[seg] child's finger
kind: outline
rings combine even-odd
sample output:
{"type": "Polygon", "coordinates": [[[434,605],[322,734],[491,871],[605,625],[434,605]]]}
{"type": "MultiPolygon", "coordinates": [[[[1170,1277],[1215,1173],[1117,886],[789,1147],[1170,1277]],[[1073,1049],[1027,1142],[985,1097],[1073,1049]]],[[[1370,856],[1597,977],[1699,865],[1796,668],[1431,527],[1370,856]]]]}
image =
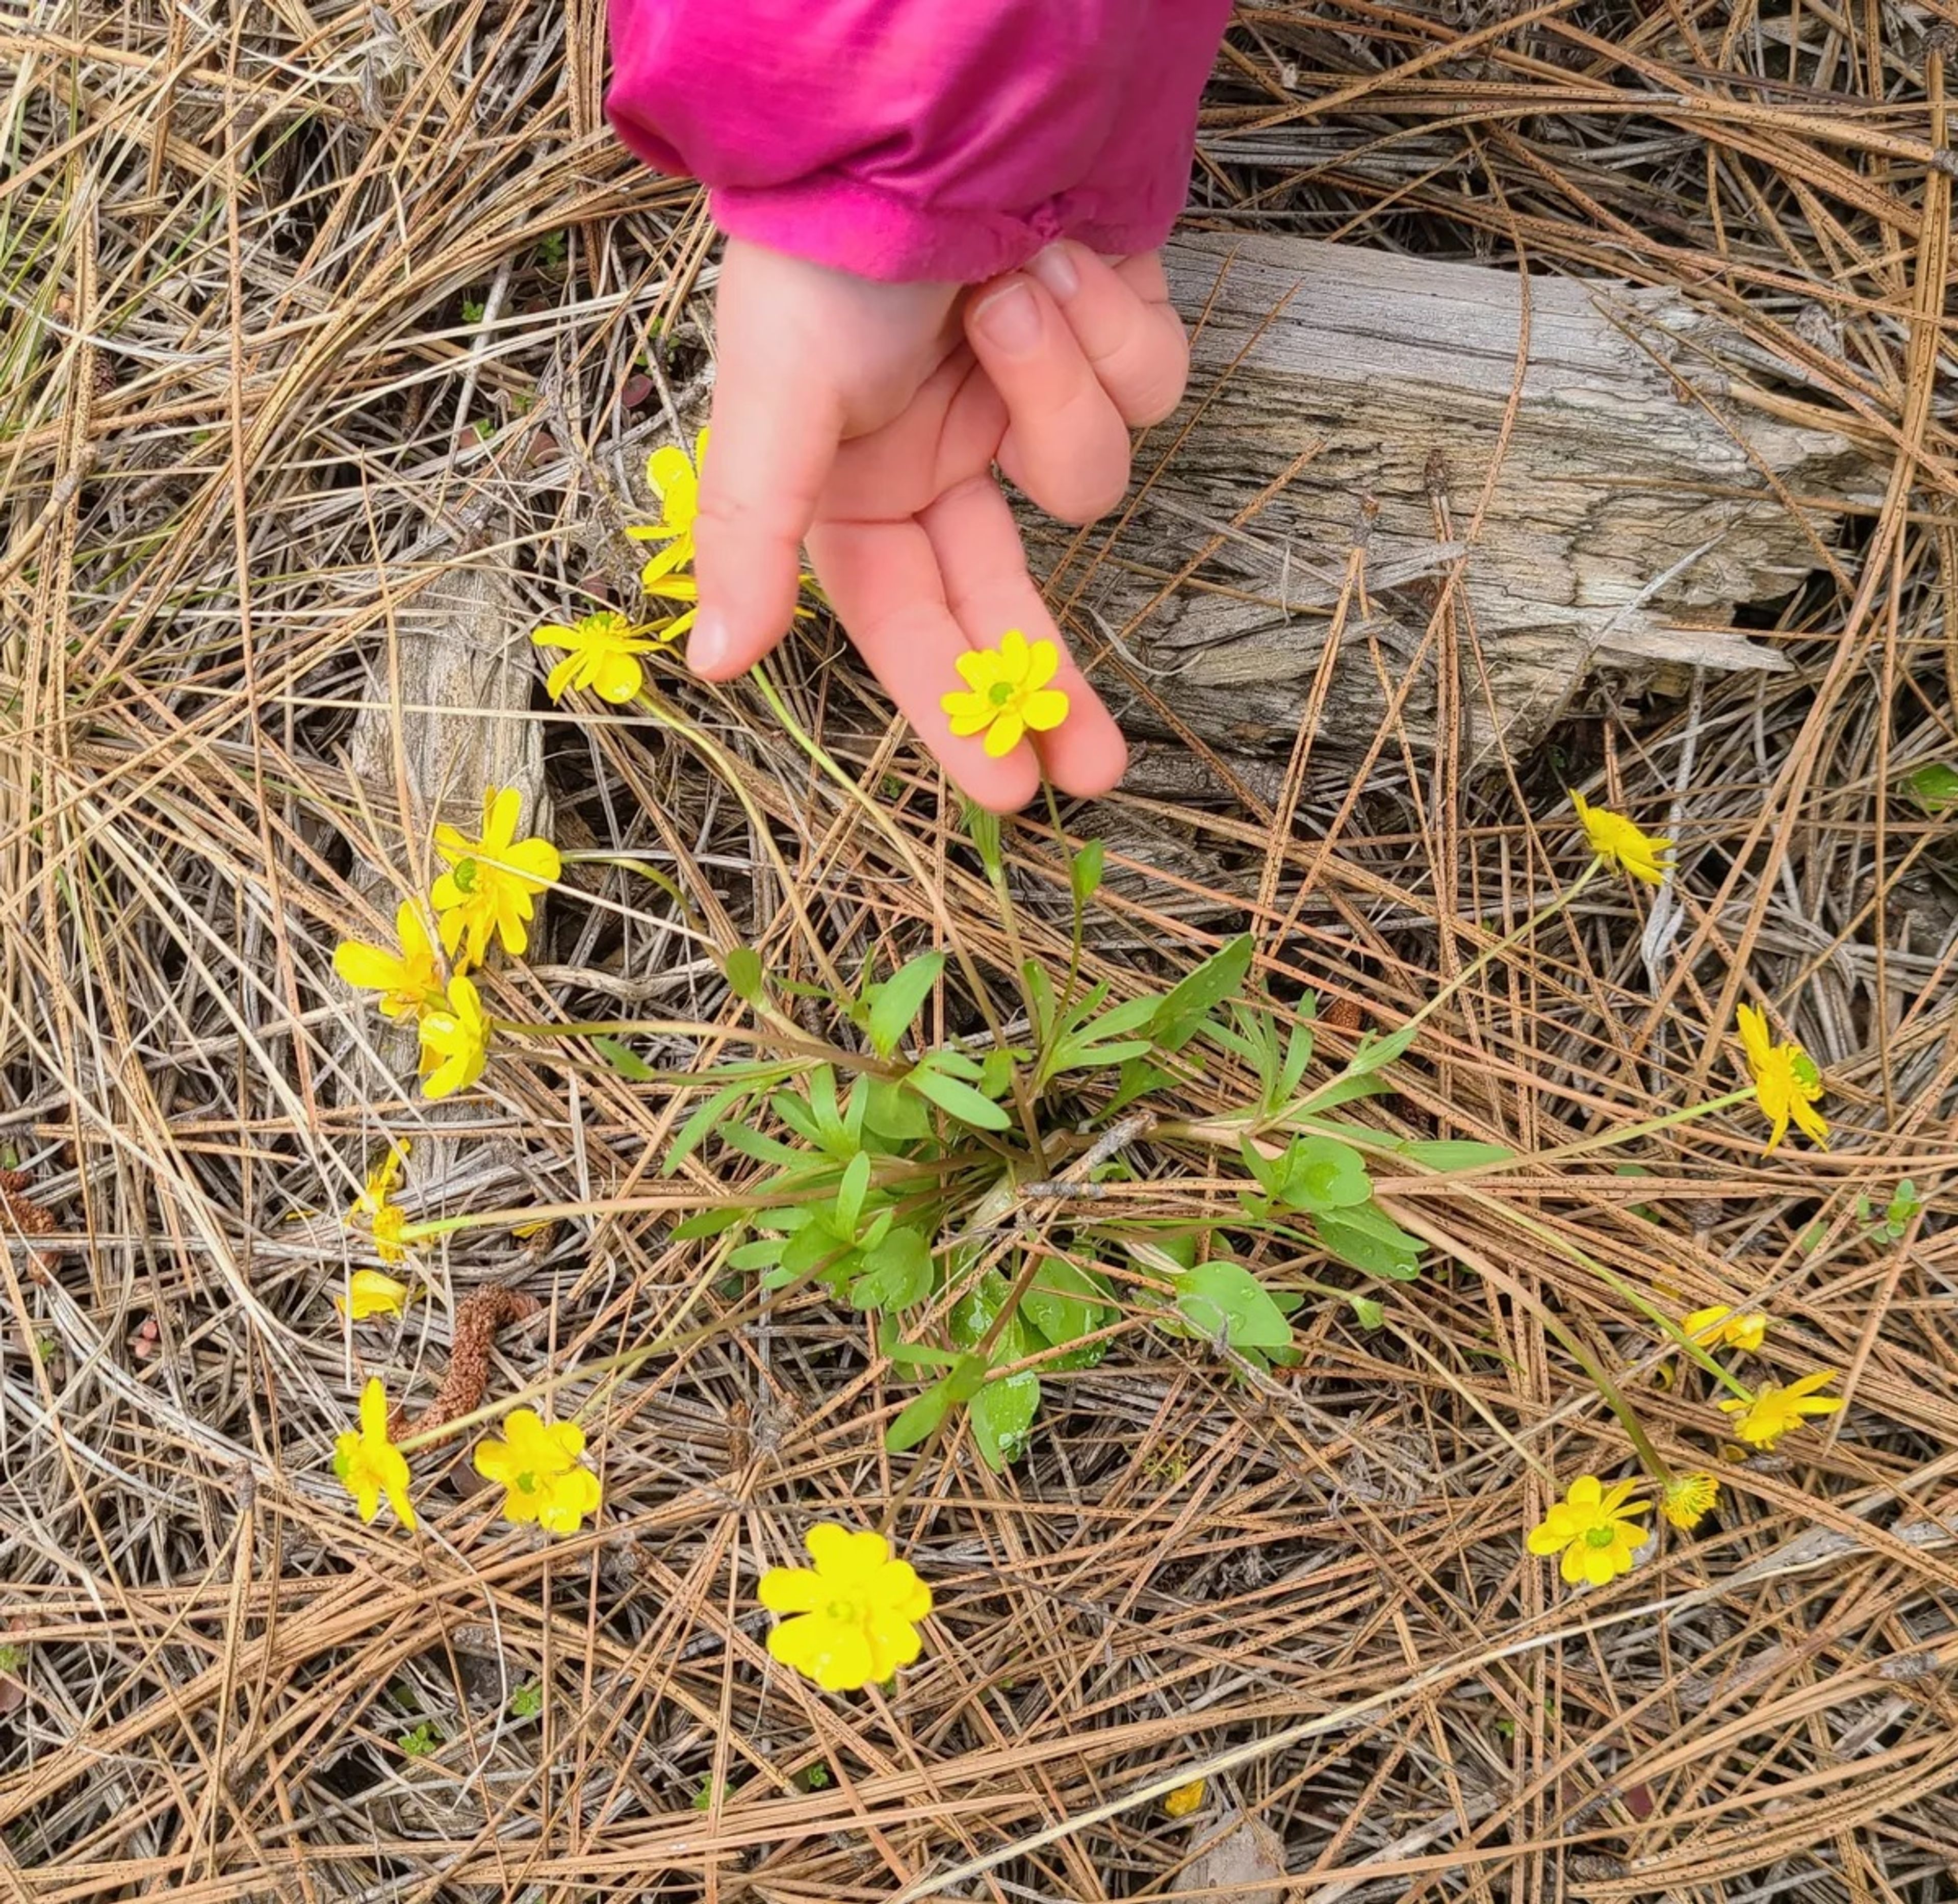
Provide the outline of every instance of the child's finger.
{"type": "Polygon", "coordinates": [[[997,812],[1015,811],[1031,800],[1038,786],[1039,766],[1024,740],[999,759],[986,754],[980,737],[955,737],[940,699],[964,686],[955,664],[968,644],[946,604],[943,585],[930,541],[917,522],[849,522],[826,520],[810,531],[807,546],[819,580],[854,645],[907,719],[964,793],[982,806],[997,812]]]}
{"type": "Polygon", "coordinates": [[[1085,797],[1106,794],[1120,781],[1127,764],[1126,744],[1114,718],[1076,665],[1028,569],[1018,530],[1005,499],[990,477],[983,477],[955,487],[920,517],[935,554],[950,609],[972,647],[994,647],[1006,629],[1018,627],[1030,640],[1051,640],[1059,650],[1060,667],[1052,684],[1068,695],[1069,711],[1059,727],[1031,737],[1048,777],[1065,793],[1085,797]]]}
{"type": "Polygon", "coordinates": [[[1169,303],[1160,261],[1149,253],[1113,268],[1082,245],[1063,240],[1043,249],[1025,268],[1047,291],[1070,328],[1098,382],[1129,426],[1143,427],[1167,418],[1181,399],[1189,369],[1189,344],[1180,317],[1169,303]]]}
{"type": "Polygon", "coordinates": [[[801,546],[836,454],[843,427],[843,400],[796,342],[795,331],[775,320],[760,287],[747,283],[741,267],[749,253],[730,250],[718,296],[719,362],[695,531],[700,613],[686,648],[689,664],[703,678],[722,680],[741,674],[771,648],[791,623],[799,585],[801,546]]]}
{"type": "Polygon", "coordinates": [[[1130,448],[1126,428],[1050,296],[1033,279],[1017,272],[993,282],[965,311],[965,330],[974,351],[1005,404],[1011,421],[998,458],[1012,480],[1047,512],[1072,523],[1091,521],[1115,507],[1127,485],[1130,448]]]}

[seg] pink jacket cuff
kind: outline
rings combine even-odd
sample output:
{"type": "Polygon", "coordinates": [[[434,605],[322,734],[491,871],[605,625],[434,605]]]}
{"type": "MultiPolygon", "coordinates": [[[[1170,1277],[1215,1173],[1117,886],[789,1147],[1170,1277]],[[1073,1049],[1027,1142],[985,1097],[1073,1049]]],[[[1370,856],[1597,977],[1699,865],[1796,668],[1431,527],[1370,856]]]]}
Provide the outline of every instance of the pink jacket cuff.
{"type": "Polygon", "coordinates": [[[1151,249],[1166,238],[1186,196],[1198,103],[1231,0],[610,0],[615,74],[607,107],[622,141],[657,169],[702,178],[717,223],[741,237],[844,271],[886,280],[974,281],[1013,267],[1061,236],[1112,254],[1151,249]]]}

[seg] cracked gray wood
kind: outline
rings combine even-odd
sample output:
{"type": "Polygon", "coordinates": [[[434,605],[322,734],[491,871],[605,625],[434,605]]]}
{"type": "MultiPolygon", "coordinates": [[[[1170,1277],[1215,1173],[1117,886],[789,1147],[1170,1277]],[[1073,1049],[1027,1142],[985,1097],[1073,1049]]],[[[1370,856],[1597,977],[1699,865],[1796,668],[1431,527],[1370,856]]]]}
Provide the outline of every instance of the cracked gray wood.
{"type": "MultiPolygon", "coordinates": [[[[1678,684],[1693,669],[1786,668],[1776,648],[1728,626],[1737,607],[1785,597],[1823,563],[1817,544],[1833,527],[1811,501],[1799,519],[1775,490],[1808,498],[1874,495],[1871,466],[1843,436],[1778,422],[1747,401],[1730,367],[1749,356],[1741,341],[1674,293],[1544,277],[1529,280],[1529,351],[1507,445],[1500,442],[1516,379],[1526,285],[1516,274],[1290,239],[1196,234],[1174,242],[1167,258],[1177,304],[1199,328],[1186,406],[1144,442],[1137,469],[1146,472],[1193,416],[1196,424],[1120,532],[1090,531],[1084,553],[1110,542],[1109,556],[1084,583],[1082,556],[1053,576],[1057,605],[1075,597],[1077,646],[1136,623],[1121,644],[1176,718],[1225,752],[1288,751],[1307,706],[1351,548],[1364,536],[1370,613],[1349,615],[1320,725],[1326,749],[1354,754],[1371,746],[1392,691],[1415,670],[1402,718],[1416,746],[1432,746],[1441,642],[1423,641],[1449,569],[1462,565],[1458,699],[1471,759],[1525,751],[1605,676],[1620,689],[1678,684]],[[1167,601],[1149,608],[1162,586],[1219,534],[1225,542],[1167,601]],[[1304,452],[1306,465],[1243,527],[1231,522],[1304,452]],[[1468,533],[1492,466],[1497,472],[1478,534],[1468,533]],[[1437,523],[1437,495],[1446,496],[1448,536],[1437,523]]],[[[1132,735],[1164,737],[1167,724],[1105,667],[1097,676],[1132,735]]],[[[1066,546],[1054,524],[1024,512],[1040,572],[1066,546]]]]}

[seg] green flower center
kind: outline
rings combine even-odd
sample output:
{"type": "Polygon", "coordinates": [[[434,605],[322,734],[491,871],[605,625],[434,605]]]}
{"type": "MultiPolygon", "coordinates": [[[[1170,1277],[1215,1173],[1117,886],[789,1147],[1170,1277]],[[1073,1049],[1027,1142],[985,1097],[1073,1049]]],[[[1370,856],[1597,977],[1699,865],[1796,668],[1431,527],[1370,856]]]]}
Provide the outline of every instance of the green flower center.
{"type": "Polygon", "coordinates": [[[823,1608],[824,1616],[832,1620],[847,1624],[854,1624],[862,1619],[863,1609],[855,1598],[845,1596],[839,1596],[829,1601],[823,1608]]]}
{"type": "Polygon", "coordinates": [[[466,894],[473,893],[475,889],[478,870],[477,863],[472,859],[465,859],[457,864],[452,870],[451,876],[458,889],[466,894]]]}
{"type": "Polygon", "coordinates": [[[1614,1544],[1617,1536],[1615,1525],[1601,1522],[1592,1525],[1586,1530],[1584,1537],[1585,1544],[1592,1549],[1603,1550],[1609,1548],[1614,1544]]]}
{"type": "Polygon", "coordinates": [[[1003,680],[994,683],[988,691],[988,699],[992,705],[1003,708],[1012,699],[1014,691],[1012,685],[1003,680]]]}

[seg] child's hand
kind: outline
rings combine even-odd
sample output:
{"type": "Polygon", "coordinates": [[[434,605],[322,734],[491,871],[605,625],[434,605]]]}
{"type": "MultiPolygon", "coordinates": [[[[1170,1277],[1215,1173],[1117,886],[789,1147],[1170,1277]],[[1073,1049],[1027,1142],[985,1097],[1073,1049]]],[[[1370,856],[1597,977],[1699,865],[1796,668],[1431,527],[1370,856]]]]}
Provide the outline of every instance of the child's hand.
{"type": "Polygon", "coordinates": [[[1029,574],[1010,512],[990,475],[994,460],[1035,502],[1068,521],[1087,521],[1118,502],[1129,477],[1129,428],[1161,420],[1180,399],[1187,366],[1183,335],[1153,254],[1111,267],[1072,242],[1050,248],[1028,268],[965,293],[951,286],[876,284],[730,239],[718,299],[719,369],[695,537],[702,605],[688,659],[706,679],[740,674],[775,645],[793,614],[801,543],[848,634],[901,710],[964,790],[988,806],[1010,810],[1032,797],[1041,768],[1066,792],[1094,794],[1120,780],[1126,750],[1113,719],[1065,654],[1057,682],[1072,702],[1063,725],[996,760],[952,733],[939,698],[961,687],[954,657],[1018,626],[1031,638],[1060,639],[1029,574]]]}

